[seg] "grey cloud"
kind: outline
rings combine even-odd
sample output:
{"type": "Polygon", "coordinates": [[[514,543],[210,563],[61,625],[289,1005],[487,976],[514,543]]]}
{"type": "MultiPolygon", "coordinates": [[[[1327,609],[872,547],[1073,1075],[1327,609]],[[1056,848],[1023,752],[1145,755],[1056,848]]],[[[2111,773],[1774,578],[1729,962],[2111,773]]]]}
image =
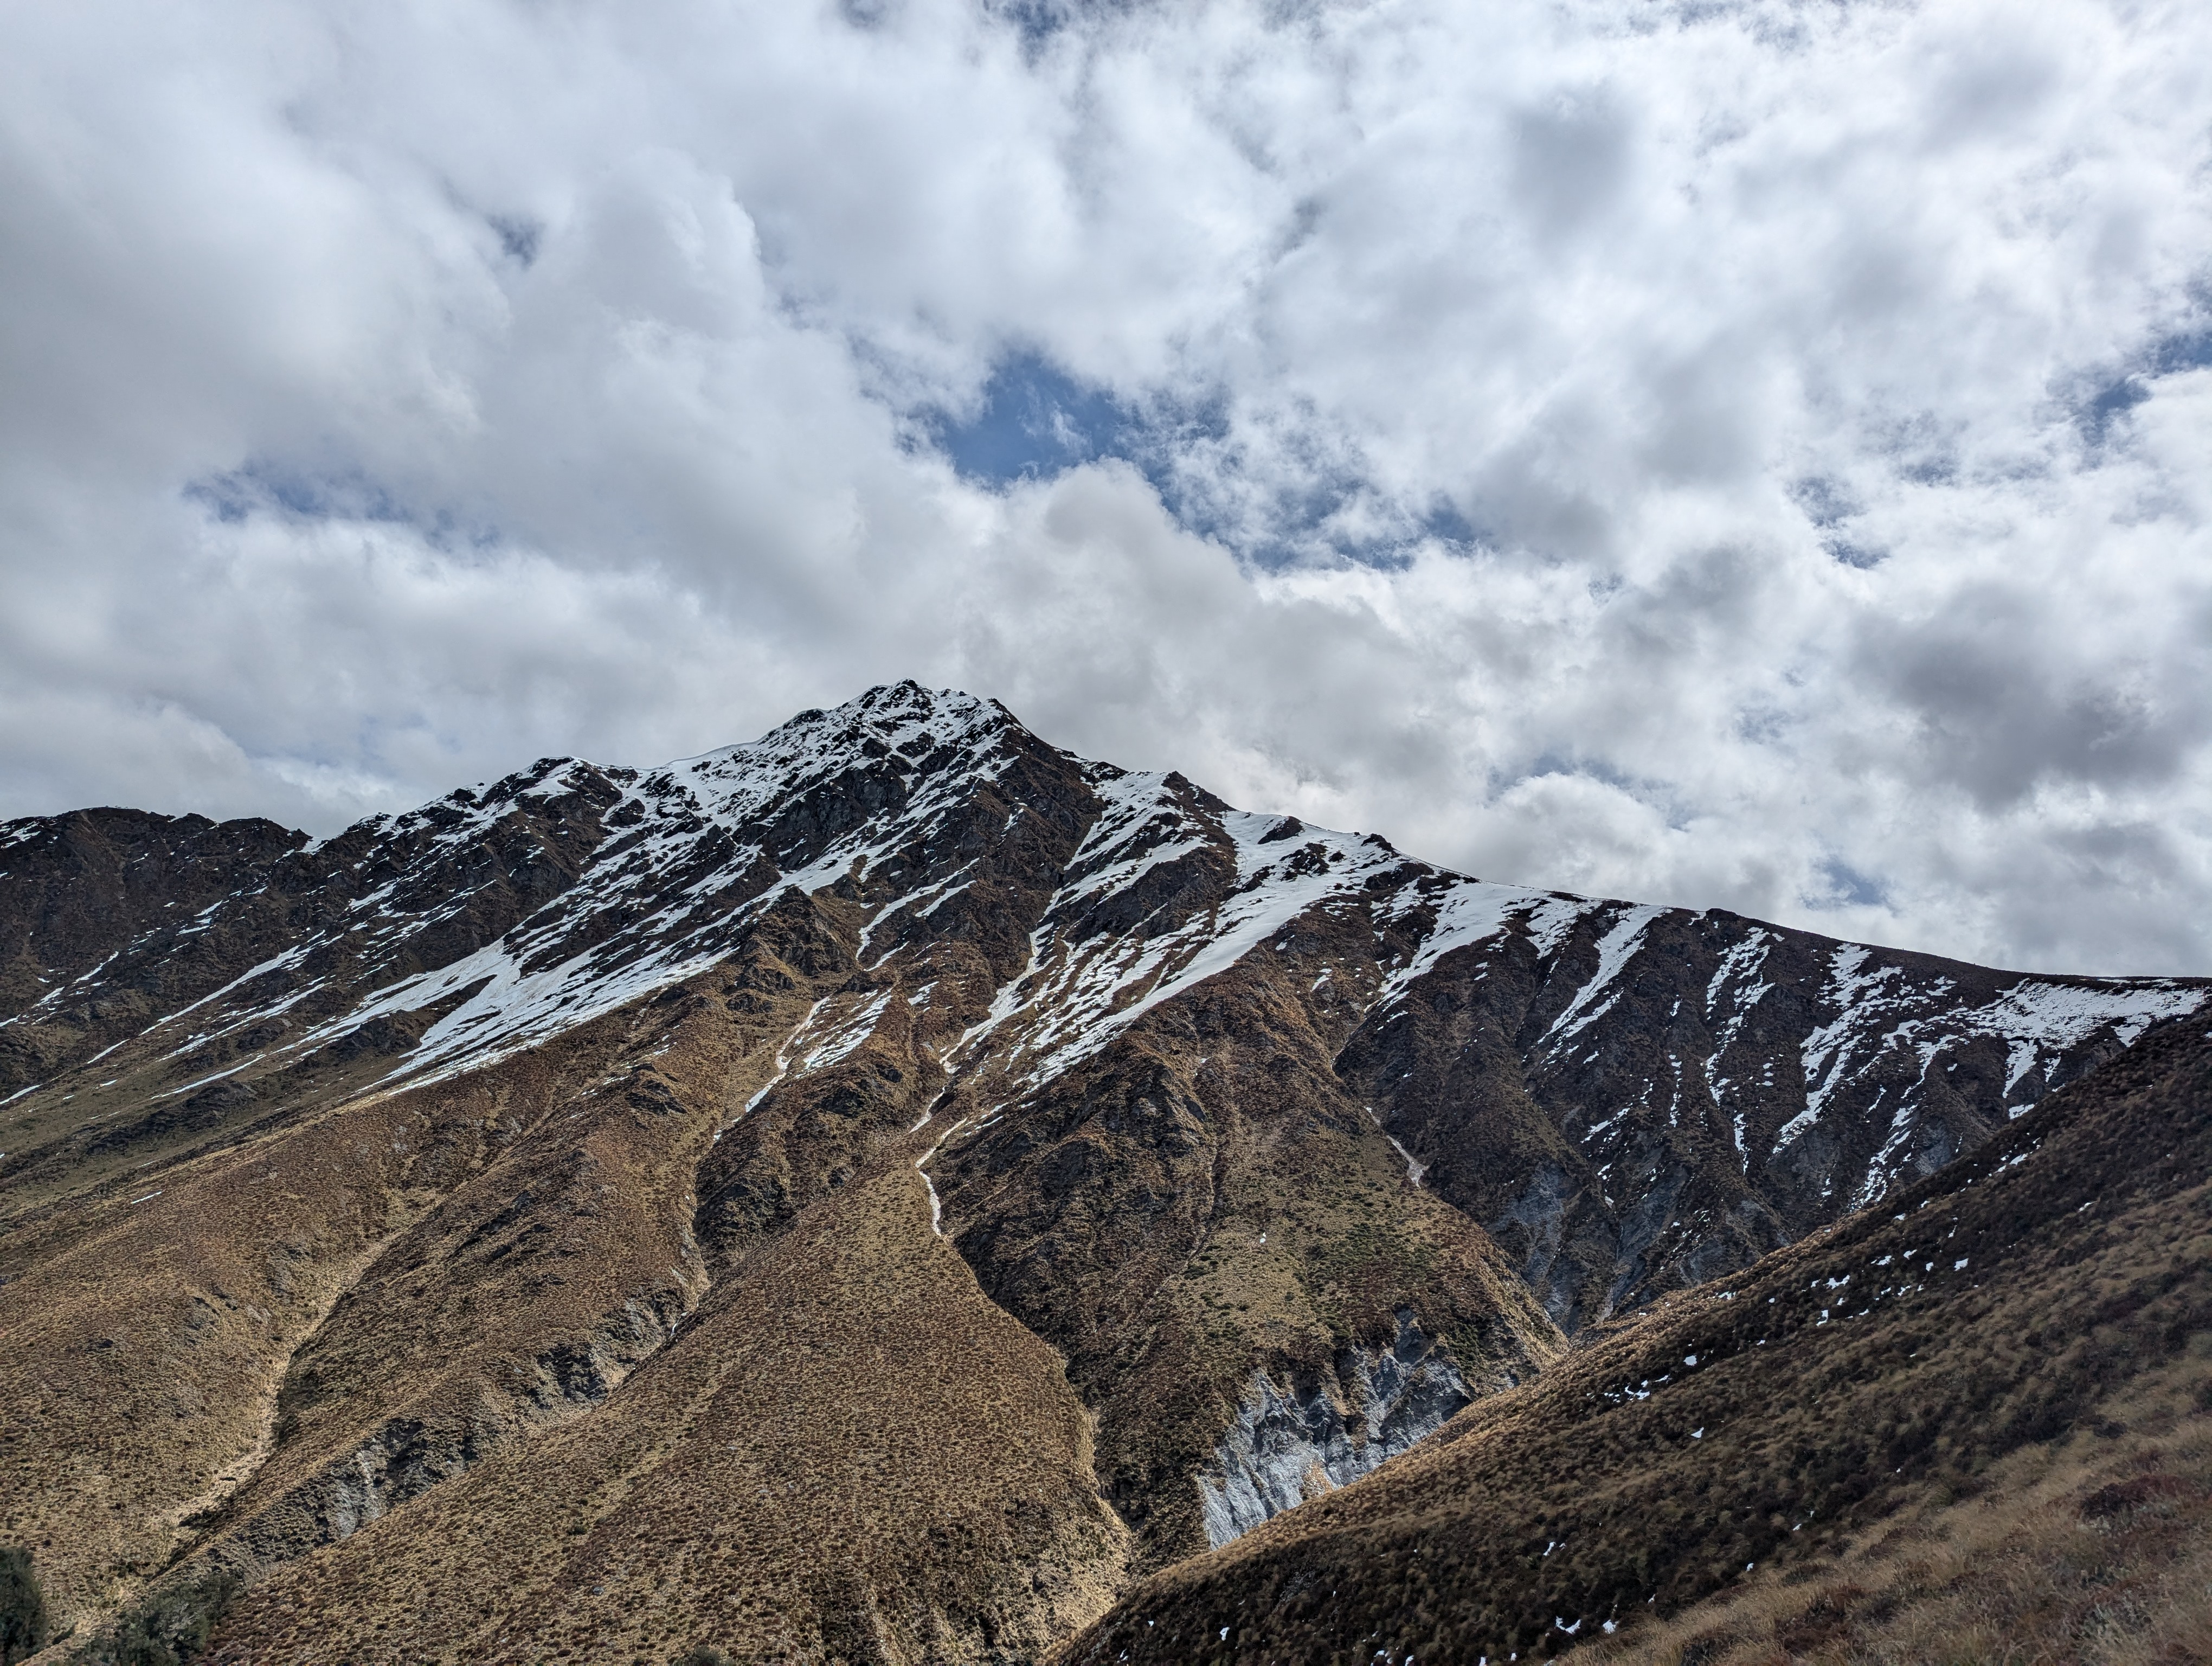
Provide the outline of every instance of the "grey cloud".
{"type": "Polygon", "coordinates": [[[1548,240],[1576,233],[1604,214],[1627,188],[1634,155],[1627,119],[1602,87],[1561,93],[1534,107],[1517,112],[1512,124],[1514,195],[1540,237],[1548,240]]]}
{"type": "Polygon", "coordinates": [[[1929,139],[1938,147],[2015,135],[2036,120],[2059,88],[2061,76],[2049,51],[2009,29],[1995,39],[1977,40],[1945,62],[1929,90],[1929,139]]]}
{"type": "Polygon", "coordinates": [[[2186,690],[2146,690],[2124,662],[2103,666],[2086,676],[2039,610],[2002,593],[1977,592],[1961,597],[1954,617],[1909,630],[1885,630],[1860,649],[1859,662],[1868,678],[1911,715],[1925,780],[1962,788],[1985,808],[2001,808],[2052,781],[2107,788],[2155,787],[2171,782],[2205,742],[2207,714],[2202,696],[2186,690]]]}
{"type": "Polygon", "coordinates": [[[1759,438],[1767,416],[1758,377],[1741,374],[1745,353],[1741,345],[1723,334],[1692,352],[1677,356],[1652,371],[1649,383],[1656,408],[1643,450],[1654,473],[1668,482],[1706,482],[1738,478],[1752,474],[1760,461],[1759,438]]]}

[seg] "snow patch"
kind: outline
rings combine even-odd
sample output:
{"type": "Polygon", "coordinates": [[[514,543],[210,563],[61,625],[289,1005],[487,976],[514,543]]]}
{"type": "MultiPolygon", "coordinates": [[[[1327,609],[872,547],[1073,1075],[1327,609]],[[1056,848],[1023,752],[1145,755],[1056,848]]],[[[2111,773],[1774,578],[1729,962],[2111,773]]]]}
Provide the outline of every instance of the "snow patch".
{"type": "Polygon", "coordinates": [[[1596,996],[1608,988],[1633,956],[1650,923],[1668,911],[1656,905],[1637,905],[1625,909],[1598,944],[1599,964],[1589,979],[1553,1022],[1544,1039],[1571,1037],[1601,1013],[1603,1007],[1577,1018],[1596,996]]]}

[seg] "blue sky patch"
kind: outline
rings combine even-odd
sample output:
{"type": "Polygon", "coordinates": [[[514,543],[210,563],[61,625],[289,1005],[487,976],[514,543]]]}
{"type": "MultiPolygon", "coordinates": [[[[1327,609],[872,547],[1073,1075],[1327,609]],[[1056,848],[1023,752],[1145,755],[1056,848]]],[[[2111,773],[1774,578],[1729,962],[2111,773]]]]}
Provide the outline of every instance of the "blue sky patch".
{"type": "Polygon", "coordinates": [[[485,216],[487,223],[499,240],[503,254],[526,269],[534,264],[542,243],[544,228],[541,222],[525,217],[494,214],[485,216]]]}
{"type": "Polygon", "coordinates": [[[1426,540],[1468,550],[1484,541],[1483,530],[1448,497],[1437,493],[1422,508],[1382,499],[1354,461],[1318,441],[1290,447],[1302,467],[1255,493],[1233,444],[1226,402],[1218,397],[1180,399],[1156,392],[1130,401],[1079,378],[1035,350],[1023,349],[997,362],[973,410],[959,416],[939,409],[920,412],[924,429],[963,477],[992,488],[1052,477],[1078,465],[1113,458],[1130,464],[1151,483],[1177,522],[1195,535],[1223,541],[1262,568],[1281,568],[1322,552],[1372,567],[1399,567],[1426,540]]]}
{"type": "Polygon", "coordinates": [[[269,459],[252,459],[235,469],[189,482],[183,490],[186,499],[203,504],[222,521],[237,523],[257,513],[276,513],[303,520],[343,520],[399,522],[414,519],[383,486],[356,469],[323,473],[298,469],[269,459]]]}
{"type": "Polygon", "coordinates": [[[986,383],[980,408],[971,418],[956,419],[940,415],[932,424],[938,442],[962,476],[994,486],[1054,475],[1070,467],[1109,454],[1131,456],[1134,423],[1108,393],[1079,382],[1042,356],[1024,350],[1000,361],[986,383]]]}
{"type": "Polygon", "coordinates": [[[449,509],[430,510],[408,502],[358,466],[315,470],[268,458],[255,458],[224,472],[204,476],[186,483],[182,495],[224,523],[238,524],[259,514],[301,521],[344,521],[405,525],[438,547],[487,549],[501,541],[496,530],[485,524],[467,525],[449,509]]]}
{"type": "Polygon", "coordinates": [[[1830,888],[1824,897],[1806,898],[1808,906],[1818,908],[1837,908],[1847,906],[1887,907],[1889,897],[1879,880],[1861,873],[1838,859],[1832,857],[1820,864],[1820,872],[1830,888]]]}
{"type": "Polygon", "coordinates": [[[2108,440],[2113,423],[2154,397],[2150,383],[2162,377],[2212,366],[2212,329],[2167,332],[2154,338],[2130,368],[2091,384],[2088,392],[2075,405],[2075,423],[2084,440],[2092,447],[2100,447],[2108,440]]]}

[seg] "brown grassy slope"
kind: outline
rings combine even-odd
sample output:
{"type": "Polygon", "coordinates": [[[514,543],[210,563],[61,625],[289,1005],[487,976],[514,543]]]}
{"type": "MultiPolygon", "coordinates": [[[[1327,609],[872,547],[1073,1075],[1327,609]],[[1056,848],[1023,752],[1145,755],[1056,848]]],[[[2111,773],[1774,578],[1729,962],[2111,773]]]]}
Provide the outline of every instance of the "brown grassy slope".
{"type": "Polygon", "coordinates": [[[878,1662],[1030,1657],[1103,1608],[1120,1579],[1125,1535],[1095,1491],[1086,1420],[1052,1352],[987,1301],[949,1244],[931,1234],[923,1187],[908,1166],[893,1163],[842,1189],[720,1281],[694,1322],[594,1414],[549,1431],[251,1589],[209,1657],[220,1663],[667,1660],[702,1642],[747,1660],[878,1662]]]}
{"type": "Polygon", "coordinates": [[[2178,1023],[2051,1099],[1987,1147],[1869,1213],[1770,1257],[1729,1285],[1688,1293],[1596,1342],[1534,1387],[1470,1408],[1429,1450],[1145,1585],[1068,1651],[1071,1661],[1327,1661],[1472,1658],[1556,1651],[1577,1628],[1673,1610],[1731,1584],[1751,1565],[1807,1554],[1886,1513],[1907,1482],[1974,1476],[2010,1452],[2063,1433],[2142,1372],[2178,1357],[2212,1321],[2212,1053],[2201,1023],[2178,1023]]]}
{"type": "Polygon", "coordinates": [[[724,1003],[739,1023],[774,1022],[785,1031],[758,1072],[759,1086],[731,1104],[732,1124],[698,1164],[698,1231],[710,1267],[740,1259],[785,1227],[795,1215],[899,1146],[945,1079],[933,1047],[988,1004],[994,982],[969,944],[939,944],[862,969],[854,953],[858,909],[829,894],[805,900],[788,892],[763,919],[745,956],[728,970],[724,1003]],[[921,986],[944,996],[917,1012],[912,999],[921,986]],[[973,994],[945,994],[947,983],[974,989],[973,994]]]}
{"type": "Polygon", "coordinates": [[[67,1206],[10,1237],[23,1271],[0,1295],[0,1309],[23,1316],[21,1366],[55,1391],[26,1402],[5,1446],[20,1485],[6,1517],[59,1575],[80,1621],[180,1554],[255,1572],[350,1532],[538,1426],[591,1407],[665,1340],[707,1284],[705,1257],[693,1236],[695,1176],[717,1129],[772,1073],[781,1045],[819,991],[782,964],[775,948],[826,945],[833,980],[853,964],[814,904],[783,910],[733,964],[455,1083],[366,1099],[169,1170],[149,1170],[152,1198],[118,1236],[67,1206]],[[285,1235],[288,1207],[325,1236],[285,1235]],[[71,1341],[82,1330],[113,1341],[88,1353],[71,1341]],[[374,1223],[332,1236],[373,1201],[374,1223]],[[161,1238],[174,1222],[190,1228],[179,1243],[161,1238]],[[173,1416],[144,1417],[152,1396],[173,1416]]]}
{"type": "Polygon", "coordinates": [[[2184,1666],[2212,1660],[2212,1416],[2203,1389],[2212,1365],[2212,1338],[2199,1335],[2185,1356],[2100,1403],[2099,1417],[2057,1439],[2014,1452],[1962,1487],[1947,1481],[1909,1488],[1899,1509],[1814,1556],[1792,1558],[1749,1574],[1736,1588],[1582,1648],[1567,1657],[1589,1666],[1912,1666],[1934,1660],[1968,1666],[2074,1661],[2087,1666],[2184,1666]]]}
{"type": "Polygon", "coordinates": [[[290,1362],[277,1398],[273,1450],[240,1491],[200,1529],[199,1544],[246,1568],[279,1561],[348,1531],[464,1468],[532,1427],[592,1406],[665,1341],[707,1285],[706,1271],[690,1235],[693,1175],[732,1088],[749,1080],[744,1040],[702,993],[680,988],[594,1027],[601,1043],[592,1075],[550,1097],[543,1115],[494,1162],[453,1189],[382,1250],[290,1362]]]}
{"type": "Polygon", "coordinates": [[[212,1151],[143,1168],[125,1186],[18,1213],[0,1242],[0,1389],[12,1412],[0,1425],[0,1532],[32,1546],[64,1618],[86,1622],[179,1554],[213,1545],[228,1560],[258,1566],[337,1535],[478,1458],[524,1428],[588,1405],[661,1341],[706,1281],[691,1233],[694,1172],[732,1094],[741,1099],[809,997],[793,994],[739,1019],[701,990],[678,988],[506,1062],[438,1085],[319,1104],[313,1091],[212,1151]]]}
{"type": "MultiPolygon", "coordinates": [[[[694,1183],[717,1130],[771,1077],[812,1003],[817,1038],[897,976],[860,976],[841,903],[788,897],[769,912],[728,965],[505,1062],[435,1086],[338,1104],[264,1102],[264,1124],[197,1157],[143,1167],[128,1190],[20,1211],[0,1241],[0,1384],[15,1412],[0,1426],[0,1529],[34,1548],[64,1620],[86,1625],[180,1554],[257,1571],[355,1529],[536,1426],[591,1406],[662,1341],[707,1282],[694,1183]]],[[[793,1073],[725,1146],[770,1151],[782,1217],[840,1185],[915,1120],[905,1098],[942,1080],[900,1000],[840,1066],[793,1073]],[[856,1121],[854,1088],[884,1081],[908,1085],[856,1121]]],[[[955,1000],[935,1015],[938,1030],[973,1018],[955,1000]]],[[[933,951],[926,972],[968,952],[958,943],[933,951]]],[[[325,1096],[346,1084],[309,1070],[325,1096]]]]}
{"type": "Polygon", "coordinates": [[[163,1565],[185,1540],[181,1518],[222,1500],[264,1454],[278,1384],[290,1356],[368,1262],[448,1190],[492,1164],[547,1111],[575,1056],[572,1049],[550,1049],[449,1085],[349,1104],[214,1152],[145,1170],[133,1187],[112,1186],[60,1213],[18,1222],[0,1249],[0,1536],[33,1547],[60,1620],[103,1605],[163,1565]]]}

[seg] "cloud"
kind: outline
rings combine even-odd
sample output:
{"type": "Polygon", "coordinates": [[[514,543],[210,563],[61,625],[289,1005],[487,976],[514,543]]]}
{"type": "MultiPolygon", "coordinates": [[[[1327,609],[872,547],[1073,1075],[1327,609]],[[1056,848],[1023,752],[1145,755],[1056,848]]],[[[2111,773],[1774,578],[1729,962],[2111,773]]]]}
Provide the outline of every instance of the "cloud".
{"type": "Polygon", "coordinates": [[[2185,8],[1574,3],[996,7],[945,1],[650,11],[591,4],[169,8],[92,0],[0,26],[0,814],[106,800],[331,826],[556,751],[639,763],[703,750],[901,674],[994,692],[1055,740],[1133,763],[1180,766],[1236,799],[1358,827],[1490,877],[1712,905],[2010,964],[2212,971],[2212,486],[2203,465],[2212,426],[2212,21],[2185,8]]]}

